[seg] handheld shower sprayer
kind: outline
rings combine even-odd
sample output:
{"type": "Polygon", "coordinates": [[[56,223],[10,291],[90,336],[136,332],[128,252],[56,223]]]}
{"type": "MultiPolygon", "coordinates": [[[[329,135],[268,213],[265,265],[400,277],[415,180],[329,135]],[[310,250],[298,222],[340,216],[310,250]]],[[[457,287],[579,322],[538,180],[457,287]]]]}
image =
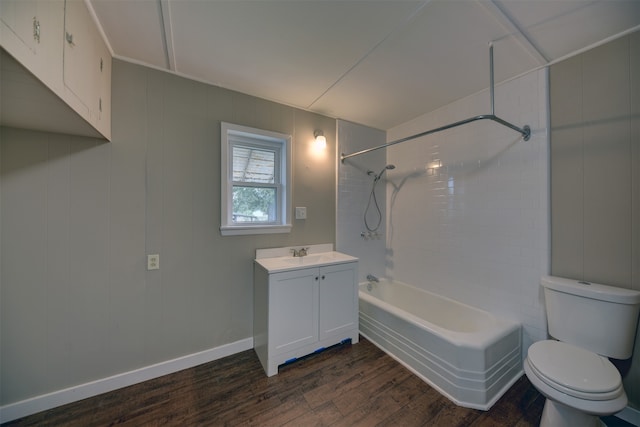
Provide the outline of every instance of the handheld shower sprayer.
{"type": "Polygon", "coordinates": [[[391,164],[387,164],[378,174],[375,174],[374,171],[370,170],[367,171],[367,175],[371,176],[372,174],[374,177],[374,182],[377,182],[381,178],[383,174],[386,170],[390,170],[395,168],[395,165],[391,164]]]}
{"type": "Polygon", "coordinates": [[[376,232],[380,226],[382,219],[382,213],[378,204],[377,198],[375,192],[376,185],[386,170],[391,170],[395,168],[395,165],[392,164],[388,164],[377,174],[371,170],[367,171],[367,175],[375,177],[374,178],[369,198],[364,214],[364,220],[365,226],[369,232],[376,232]],[[368,212],[371,206],[372,199],[377,213],[377,221],[375,226],[373,228],[369,223],[367,217],[368,212]]]}

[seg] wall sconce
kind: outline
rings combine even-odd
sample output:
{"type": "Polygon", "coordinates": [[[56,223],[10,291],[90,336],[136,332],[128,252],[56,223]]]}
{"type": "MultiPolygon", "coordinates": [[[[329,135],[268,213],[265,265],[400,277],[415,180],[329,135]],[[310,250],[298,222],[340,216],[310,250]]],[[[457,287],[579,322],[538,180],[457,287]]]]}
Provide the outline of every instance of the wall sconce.
{"type": "Polygon", "coordinates": [[[426,172],[427,170],[427,175],[430,176],[435,175],[442,166],[442,163],[440,159],[433,159],[432,161],[425,166],[426,172]]]}
{"type": "Polygon", "coordinates": [[[326,138],[324,135],[323,131],[319,130],[315,130],[317,131],[314,131],[315,143],[314,143],[316,151],[317,150],[324,150],[326,147],[326,138]]]}

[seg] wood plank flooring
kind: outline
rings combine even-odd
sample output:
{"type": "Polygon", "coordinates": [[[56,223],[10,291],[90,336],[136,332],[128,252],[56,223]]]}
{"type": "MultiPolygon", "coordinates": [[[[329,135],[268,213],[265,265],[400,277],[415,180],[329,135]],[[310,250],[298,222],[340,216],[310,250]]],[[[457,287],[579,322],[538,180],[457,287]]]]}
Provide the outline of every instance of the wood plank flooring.
{"type": "Polygon", "coordinates": [[[488,412],[458,407],[362,337],[360,343],[340,345],[280,368],[279,374],[270,378],[266,377],[253,349],[189,369],[10,422],[5,426],[100,426],[115,425],[138,426],[283,426],[299,427],[314,426],[473,426],[537,426],[545,400],[530,384],[524,375],[488,412]]]}

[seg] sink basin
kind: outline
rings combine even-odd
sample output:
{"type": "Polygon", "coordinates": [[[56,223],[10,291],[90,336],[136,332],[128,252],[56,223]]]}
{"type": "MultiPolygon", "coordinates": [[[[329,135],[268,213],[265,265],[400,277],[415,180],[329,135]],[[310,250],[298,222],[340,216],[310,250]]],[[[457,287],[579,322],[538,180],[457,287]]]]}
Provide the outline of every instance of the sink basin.
{"type": "Polygon", "coordinates": [[[288,256],[286,257],[277,257],[256,259],[256,262],[270,272],[283,271],[318,266],[358,261],[357,258],[335,251],[331,251],[299,257],[288,256]]]}
{"type": "Polygon", "coordinates": [[[322,254],[317,254],[309,255],[301,257],[285,257],[282,261],[288,264],[297,265],[306,265],[326,262],[330,262],[336,258],[332,253],[324,253],[322,254]]]}

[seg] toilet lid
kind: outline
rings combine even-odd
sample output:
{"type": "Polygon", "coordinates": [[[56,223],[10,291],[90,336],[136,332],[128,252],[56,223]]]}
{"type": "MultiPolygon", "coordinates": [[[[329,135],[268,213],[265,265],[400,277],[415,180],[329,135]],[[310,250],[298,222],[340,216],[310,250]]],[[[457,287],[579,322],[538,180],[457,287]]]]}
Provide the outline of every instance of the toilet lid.
{"type": "Polygon", "coordinates": [[[559,341],[546,340],[534,343],[528,350],[528,359],[530,364],[547,384],[563,392],[585,398],[600,399],[590,394],[600,394],[615,395],[622,391],[620,374],[613,364],[607,359],[593,352],[559,341]]]}

